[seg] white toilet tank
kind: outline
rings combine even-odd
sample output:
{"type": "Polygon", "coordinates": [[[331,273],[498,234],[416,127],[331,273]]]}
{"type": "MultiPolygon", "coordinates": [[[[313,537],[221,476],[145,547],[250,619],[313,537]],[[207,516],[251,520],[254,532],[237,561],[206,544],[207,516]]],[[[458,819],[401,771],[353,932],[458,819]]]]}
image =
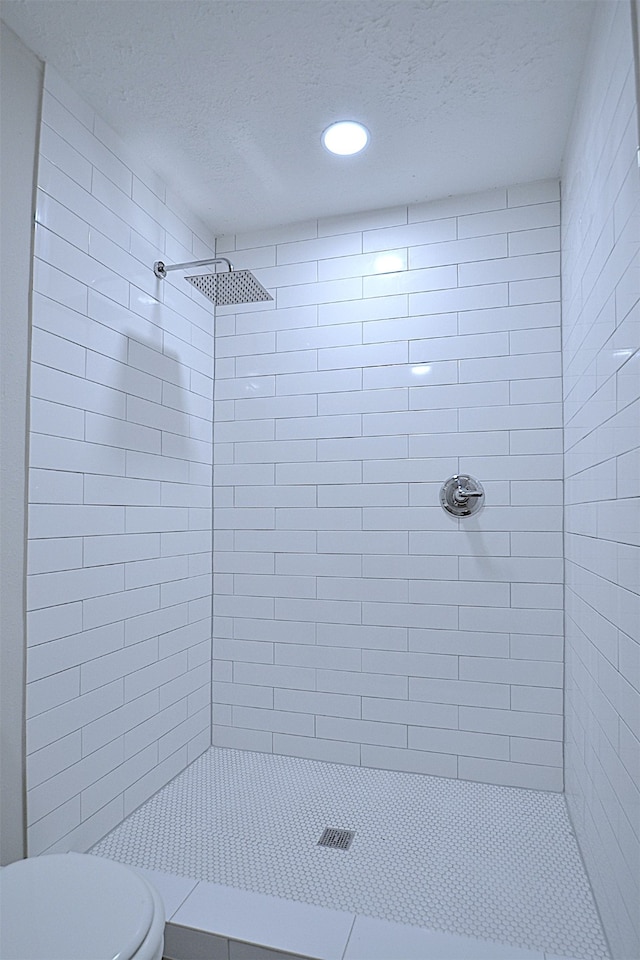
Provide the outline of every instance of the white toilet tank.
{"type": "Polygon", "coordinates": [[[0,870],[0,960],[138,960],[162,960],[165,909],[157,893],[148,882],[127,866],[87,854],[68,853],[30,858],[16,862],[0,870]]]}

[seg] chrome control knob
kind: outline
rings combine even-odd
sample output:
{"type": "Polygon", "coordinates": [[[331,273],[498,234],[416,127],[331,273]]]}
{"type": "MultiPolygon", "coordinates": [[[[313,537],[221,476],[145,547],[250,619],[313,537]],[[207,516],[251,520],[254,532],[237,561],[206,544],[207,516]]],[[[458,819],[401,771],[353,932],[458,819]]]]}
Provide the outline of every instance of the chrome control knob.
{"type": "Polygon", "coordinates": [[[472,515],[480,509],[484,501],[484,490],[479,481],[469,475],[453,475],[442,486],[440,492],[440,501],[444,510],[456,517],[464,517],[472,515]]]}

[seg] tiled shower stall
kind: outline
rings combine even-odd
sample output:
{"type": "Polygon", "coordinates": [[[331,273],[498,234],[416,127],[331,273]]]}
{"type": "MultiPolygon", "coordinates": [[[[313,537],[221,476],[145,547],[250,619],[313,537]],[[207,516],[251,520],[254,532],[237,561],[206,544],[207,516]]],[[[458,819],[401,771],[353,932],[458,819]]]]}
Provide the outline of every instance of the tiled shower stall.
{"type": "Polygon", "coordinates": [[[559,185],[551,181],[351,217],[303,224],[261,236],[238,236],[218,244],[231,259],[256,271],[277,295],[271,309],[216,315],[215,505],[214,514],[214,743],[305,757],[555,790],[562,788],[562,446],[560,327],[559,185]],[[471,473],[485,485],[487,505],[480,515],[458,520],[441,509],[438,490],[449,475],[471,473]]]}
{"type": "Polygon", "coordinates": [[[215,746],[554,792],[564,790],[614,957],[630,957],[638,941],[638,608],[640,191],[636,89],[627,4],[600,5],[561,177],[356,215],[293,224],[252,235],[213,237],[50,67],[46,67],[39,154],[33,287],[28,558],[27,763],[29,854],[90,847],[211,746],[215,746]],[[205,258],[215,252],[253,271],[274,296],[273,303],[217,310],[179,279],[156,280],[151,264],[205,258]],[[474,517],[455,521],[439,505],[440,485],[455,473],[472,473],[486,488],[486,507],[474,517]]]}

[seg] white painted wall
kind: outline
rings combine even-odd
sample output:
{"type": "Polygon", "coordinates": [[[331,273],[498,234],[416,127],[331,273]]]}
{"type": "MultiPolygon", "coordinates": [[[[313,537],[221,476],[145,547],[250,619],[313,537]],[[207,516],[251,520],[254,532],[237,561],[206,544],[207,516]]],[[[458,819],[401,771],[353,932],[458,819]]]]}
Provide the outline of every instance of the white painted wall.
{"type": "Polygon", "coordinates": [[[563,170],[563,327],[564,356],[566,517],[566,791],[572,817],[615,958],[640,956],[640,840],[640,447],[640,174],[635,157],[638,145],[637,106],[629,3],[603,3],[597,12],[587,64],[563,170]]]}
{"type": "Polygon", "coordinates": [[[153,260],[182,261],[206,256],[210,251],[205,230],[166,193],[164,185],[130,154],[98,116],[50,68],[46,70],[40,147],[33,304],[29,534],[27,707],[28,853],[87,848],[194,759],[210,743],[212,306],[178,276],[160,282],[152,272],[153,260]]]}
{"type": "Polygon", "coordinates": [[[436,202],[300,224],[274,232],[225,238],[217,245],[239,265],[251,267],[275,296],[274,304],[216,311],[214,743],[320,759],[554,790],[562,789],[562,466],[558,182],[546,181],[436,202]],[[485,485],[487,505],[477,517],[458,521],[441,510],[438,490],[448,476],[468,471],[485,485]]]}
{"type": "Polygon", "coordinates": [[[36,156],[43,72],[41,63],[6,26],[2,25],[0,64],[2,162],[1,166],[1,295],[0,360],[1,420],[0,443],[0,664],[0,865],[24,856],[24,691],[26,524],[29,325],[36,156]]]}

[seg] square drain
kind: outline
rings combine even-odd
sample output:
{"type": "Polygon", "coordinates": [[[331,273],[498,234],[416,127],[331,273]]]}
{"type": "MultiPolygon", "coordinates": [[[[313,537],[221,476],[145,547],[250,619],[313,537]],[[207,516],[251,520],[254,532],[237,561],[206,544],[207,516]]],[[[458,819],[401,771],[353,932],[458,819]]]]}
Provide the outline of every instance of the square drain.
{"type": "Polygon", "coordinates": [[[348,850],[356,832],[338,828],[326,827],[317,845],[328,847],[333,849],[348,850]]]}

